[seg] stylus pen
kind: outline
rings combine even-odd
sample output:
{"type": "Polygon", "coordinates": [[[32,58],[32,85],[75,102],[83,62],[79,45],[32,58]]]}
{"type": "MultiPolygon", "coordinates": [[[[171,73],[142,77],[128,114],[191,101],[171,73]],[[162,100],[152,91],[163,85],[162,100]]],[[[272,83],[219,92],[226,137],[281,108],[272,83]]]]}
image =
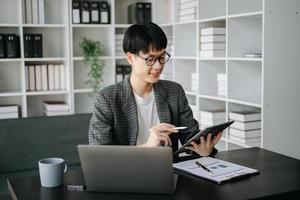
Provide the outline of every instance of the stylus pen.
{"type": "Polygon", "coordinates": [[[181,130],[188,128],[189,127],[175,127],[172,129],[181,130]]]}
{"type": "Polygon", "coordinates": [[[197,161],[195,161],[196,165],[200,167],[206,171],[210,174],[213,174],[213,172],[203,165],[197,161]]]}

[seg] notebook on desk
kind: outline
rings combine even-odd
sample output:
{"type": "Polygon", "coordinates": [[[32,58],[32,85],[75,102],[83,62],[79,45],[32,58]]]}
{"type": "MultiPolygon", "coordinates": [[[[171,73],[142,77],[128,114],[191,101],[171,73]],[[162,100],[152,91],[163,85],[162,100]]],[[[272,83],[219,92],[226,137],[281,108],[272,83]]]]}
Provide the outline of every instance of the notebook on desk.
{"type": "Polygon", "coordinates": [[[243,177],[252,175],[260,173],[258,171],[258,170],[243,166],[211,157],[202,157],[195,159],[181,162],[173,164],[174,169],[183,172],[199,177],[212,181],[219,184],[238,178],[242,178],[243,177]]]}

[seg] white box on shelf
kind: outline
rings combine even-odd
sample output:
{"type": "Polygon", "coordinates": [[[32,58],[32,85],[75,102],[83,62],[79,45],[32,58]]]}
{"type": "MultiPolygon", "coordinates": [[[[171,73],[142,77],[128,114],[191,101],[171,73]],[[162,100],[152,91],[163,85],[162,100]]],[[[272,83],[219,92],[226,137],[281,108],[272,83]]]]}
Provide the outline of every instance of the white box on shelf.
{"type": "Polygon", "coordinates": [[[210,27],[206,28],[202,28],[201,31],[201,35],[225,35],[226,33],[226,28],[224,27],[210,27]]]}
{"type": "Polygon", "coordinates": [[[197,0],[192,0],[194,1],[180,2],[180,9],[185,9],[190,8],[197,7],[197,0]]]}
{"type": "Polygon", "coordinates": [[[226,38],[225,35],[210,35],[208,36],[201,36],[200,39],[200,43],[205,43],[218,42],[222,42],[222,43],[226,42],[226,38]]]}
{"type": "Polygon", "coordinates": [[[227,80],[227,78],[226,73],[218,73],[217,75],[217,79],[218,81],[222,81],[226,82],[227,80]]]}
{"type": "Polygon", "coordinates": [[[235,141],[239,143],[244,144],[251,146],[258,146],[260,145],[261,137],[258,137],[246,139],[237,137],[230,135],[229,134],[229,139],[233,141],[235,141]]]}
{"type": "Polygon", "coordinates": [[[245,131],[233,128],[230,127],[229,130],[229,134],[236,137],[243,138],[247,138],[245,139],[259,137],[261,136],[261,129],[260,129],[245,131]]]}
{"type": "Polygon", "coordinates": [[[218,83],[218,90],[223,91],[227,91],[227,84],[220,83],[222,84],[218,83]]]}
{"type": "Polygon", "coordinates": [[[236,121],[230,126],[233,128],[235,128],[241,130],[250,130],[261,129],[261,121],[248,122],[244,122],[236,121]]]}
{"type": "Polygon", "coordinates": [[[63,101],[44,101],[43,106],[44,110],[47,111],[69,111],[69,105],[67,104],[63,101]]]}
{"type": "Polygon", "coordinates": [[[196,15],[195,14],[191,14],[189,15],[179,16],[179,20],[180,22],[185,21],[191,21],[196,19],[196,15]]]}
{"type": "Polygon", "coordinates": [[[0,113],[2,114],[7,113],[18,112],[18,106],[16,105],[0,105],[0,113]]]}
{"type": "Polygon", "coordinates": [[[44,111],[45,116],[58,116],[67,115],[70,113],[67,111],[44,111]]]}
{"type": "Polygon", "coordinates": [[[0,119],[8,119],[19,118],[19,117],[18,113],[14,112],[10,112],[12,113],[0,113],[0,119]]]}
{"type": "Polygon", "coordinates": [[[196,7],[191,7],[193,8],[181,9],[180,8],[179,15],[179,16],[183,16],[193,14],[197,15],[196,14],[196,7]]]}
{"type": "Polygon", "coordinates": [[[236,111],[234,112],[229,112],[229,117],[230,119],[242,122],[257,121],[261,120],[261,113],[256,111],[236,111]]]}
{"type": "Polygon", "coordinates": [[[225,57],[225,50],[201,50],[200,53],[200,57],[203,58],[219,57],[225,57]]]}
{"type": "Polygon", "coordinates": [[[215,109],[213,110],[201,110],[200,113],[200,118],[203,119],[208,119],[212,120],[225,119],[226,117],[226,113],[224,109],[215,109]]]}
{"type": "Polygon", "coordinates": [[[226,48],[226,43],[218,43],[214,42],[212,43],[203,43],[200,45],[200,49],[203,50],[225,50],[226,48]]]}

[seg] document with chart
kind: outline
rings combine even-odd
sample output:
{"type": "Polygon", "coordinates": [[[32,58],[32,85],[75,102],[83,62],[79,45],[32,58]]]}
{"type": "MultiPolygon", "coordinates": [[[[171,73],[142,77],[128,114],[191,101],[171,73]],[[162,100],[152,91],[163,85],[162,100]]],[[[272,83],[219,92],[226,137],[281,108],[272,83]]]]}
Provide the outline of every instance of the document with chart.
{"type": "Polygon", "coordinates": [[[233,179],[251,175],[258,174],[258,170],[250,168],[229,162],[214,158],[210,157],[202,157],[195,159],[181,162],[177,163],[174,163],[173,166],[176,172],[176,170],[183,172],[200,177],[206,179],[210,180],[219,184],[229,181],[233,179]]]}

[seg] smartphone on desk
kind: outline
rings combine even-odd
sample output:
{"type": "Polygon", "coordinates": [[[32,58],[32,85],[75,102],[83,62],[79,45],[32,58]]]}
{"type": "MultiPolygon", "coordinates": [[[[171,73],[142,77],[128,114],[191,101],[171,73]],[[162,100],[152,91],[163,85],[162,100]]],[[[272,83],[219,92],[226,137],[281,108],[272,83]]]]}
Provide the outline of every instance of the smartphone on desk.
{"type": "Polygon", "coordinates": [[[208,134],[212,134],[212,138],[216,137],[216,135],[224,130],[232,124],[234,123],[234,121],[231,121],[227,122],[208,127],[202,130],[196,134],[192,137],[176,151],[175,150],[174,155],[178,154],[185,151],[185,147],[191,145],[191,142],[196,141],[194,142],[199,143],[201,135],[202,136],[204,136],[206,138],[208,134]]]}

